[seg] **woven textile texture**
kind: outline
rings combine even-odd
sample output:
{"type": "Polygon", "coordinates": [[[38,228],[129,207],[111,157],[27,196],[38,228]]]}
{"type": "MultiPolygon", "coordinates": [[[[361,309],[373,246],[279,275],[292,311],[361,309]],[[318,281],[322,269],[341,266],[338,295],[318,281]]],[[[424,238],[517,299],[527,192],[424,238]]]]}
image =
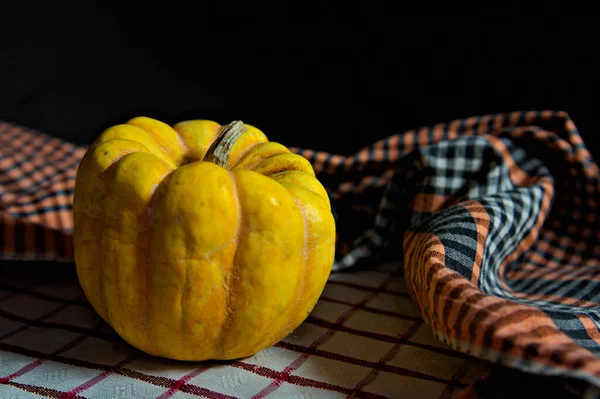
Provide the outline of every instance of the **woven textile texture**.
{"type": "MultiPolygon", "coordinates": [[[[94,389],[109,389],[107,383],[118,379],[110,389],[149,389],[149,396],[202,395],[210,397],[239,396],[234,387],[244,386],[243,397],[289,395],[318,398],[320,394],[396,397],[413,389],[432,390],[425,397],[449,396],[465,384],[475,358],[540,375],[562,376],[600,388],[600,278],[600,231],[599,227],[600,174],[569,116],[565,112],[533,111],[475,117],[393,135],[347,157],[293,147],[311,162],[330,195],[338,229],[337,254],[329,284],[315,311],[296,333],[253,359],[226,365],[149,366],[153,361],[133,352],[128,358],[123,344],[93,317],[76,285],[63,289],[4,283],[0,288],[0,384],[57,397],[93,396],[94,389]],[[401,272],[374,269],[389,261],[401,262],[401,272]],[[427,331],[445,344],[416,338],[427,331]],[[214,371],[224,367],[235,369],[236,373],[214,371]],[[433,372],[433,365],[446,365],[433,372]]],[[[0,125],[0,253],[3,259],[72,261],[72,225],[71,204],[77,166],[86,149],[7,123],[0,125]]]]}
{"type": "Polygon", "coordinates": [[[434,338],[432,331],[423,321],[409,297],[402,277],[391,263],[372,271],[356,273],[340,273],[332,276],[318,304],[307,320],[290,335],[272,347],[240,361],[215,363],[175,362],[148,356],[132,348],[95,314],[75,280],[32,281],[19,278],[0,283],[0,397],[20,397],[18,392],[61,398],[131,398],[189,398],[197,396],[211,398],[343,398],[353,395],[364,398],[395,398],[399,397],[448,398],[474,383],[489,369],[486,363],[452,350],[434,338]]]}

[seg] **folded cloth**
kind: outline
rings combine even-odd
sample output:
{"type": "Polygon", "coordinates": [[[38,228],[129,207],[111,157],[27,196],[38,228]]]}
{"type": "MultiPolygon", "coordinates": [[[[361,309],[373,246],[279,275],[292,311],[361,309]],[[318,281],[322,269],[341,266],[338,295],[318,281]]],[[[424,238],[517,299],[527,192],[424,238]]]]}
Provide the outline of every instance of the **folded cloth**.
{"type": "MultiPolygon", "coordinates": [[[[390,259],[402,260],[409,294],[436,337],[458,351],[502,365],[540,375],[562,376],[600,388],[600,261],[600,236],[598,206],[600,199],[600,173],[570,117],[565,112],[533,111],[475,117],[389,136],[349,157],[299,148],[291,148],[308,159],[328,191],[336,218],[338,237],[333,273],[367,268],[390,259]]],[[[72,222],[71,207],[76,168],[86,149],[7,123],[0,124],[0,255],[3,259],[72,260],[72,222]]]]}

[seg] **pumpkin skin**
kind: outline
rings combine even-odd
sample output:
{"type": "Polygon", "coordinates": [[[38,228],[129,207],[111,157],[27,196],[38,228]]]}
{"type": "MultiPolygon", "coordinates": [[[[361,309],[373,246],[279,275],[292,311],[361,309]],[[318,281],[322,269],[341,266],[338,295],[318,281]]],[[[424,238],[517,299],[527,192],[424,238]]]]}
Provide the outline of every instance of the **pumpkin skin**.
{"type": "Polygon", "coordinates": [[[91,145],[79,165],[74,194],[74,254],[79,281],[86,296],[95,310],[129,344],[151,355],[181,360],[235,359],[249,356],[278,342],[302,323],[313,308],[324,287],[333,263],[335,239],[335,225],[326,191],[317,179],[309,162],[280,144],[268,141],[264,133],[251,125],[234,143],[224,167],[203,160],[211,144],[219,135],[223,126],[208,120],[190,120],[171,126],[152,118],[138,117],[123,124],[107,128],[91,145]]]}

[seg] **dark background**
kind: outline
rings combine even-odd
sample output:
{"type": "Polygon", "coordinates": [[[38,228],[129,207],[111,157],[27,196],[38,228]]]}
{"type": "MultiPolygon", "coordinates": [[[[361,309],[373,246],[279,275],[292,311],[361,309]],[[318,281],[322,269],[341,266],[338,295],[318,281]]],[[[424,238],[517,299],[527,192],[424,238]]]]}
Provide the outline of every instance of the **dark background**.
{"type": "Polygon", "coordinates": [[[599,151],[592,141],[596,137],[600,64],[597,58],[597,34],[595,18],[568,16],[569,10],[560,8],[542,9],[527,17],[519,7],[506,7],[474,12],[467,7],[445,16],[412,16],[403,11],[369,5],[339,8],[325,3],[313,9],[293,9],[279,3],[263,9],[247,6],[194,4],[194,9],[178,8],[168,1],[159,4],[95,2],[24,2],[3,3],[0,31],[0,119],[16,122],[77,143],[88,144],[102,129],[141,114],[171,123],[194,118],[212,119],[223,124],[237,118],[261,128],[271,139],[289,145],[347,154],[390,134],[463,117],[508,111],[551,109],[570,113],[596,160],[599,151]]]}

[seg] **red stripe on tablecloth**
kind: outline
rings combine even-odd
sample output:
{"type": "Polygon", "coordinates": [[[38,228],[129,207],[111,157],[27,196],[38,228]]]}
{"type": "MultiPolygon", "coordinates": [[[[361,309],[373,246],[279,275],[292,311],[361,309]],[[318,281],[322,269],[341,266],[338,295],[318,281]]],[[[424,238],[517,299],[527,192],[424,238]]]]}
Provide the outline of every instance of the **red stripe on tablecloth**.
{"type": "MultiPolygon", "coordinates": [[[[0,289],[17,293],[21,293],[28,296],[55,302],[68,303],[93,309],[89,303],[85,299],[73,300],[74,299],[69,300],[59,297],[33,291],[30,291],[0,283],[0,289]]],[[[323,300],[343,304],[354,307],[358,307],[362,310],[380,314],[388,315],[414,321],[422,319],[397,312],[388,311],[368,306],[362,305],[358,303],[349,302],[333,298],[322,297],[318,300],[323,300]]],[[[350,282],[338,281],[331,281],[326,284],[340,285],[371,292],[378,292],[398,296],[405,298],[410,298],[408,293],[399,292],[387,290],[379,290],[375,287],[368,286],[350,282]]]]}
{"type": "MultiPolygon", "coordinates": [[[[379,369],[392,374],[404,375],[424,380],[454,385],[458,387],[465,387],[466,385],[462,383],[433,376],[420,372],[408,369],[402,367],[385,364],[380,364],[375,362],[356,358],[319,349],[313,349],[299,345],[281,342],[275,345],[285,349],[300,352],[304,351],[308,354],[324,358],[338,361],[355,365],[379,369]]],[[[471,356],[461,353],[456,353],[449,350],[445,351],[437,351],[437,347],[425,347],[420,345],[416,345],[410,341],[402,341],[402,344],[409,345],[414,345],[423,349],[428,349],[433,352],[437,352],[451,356],[456,355],[455,357],[461,359],[471,359],[471,356]]],[[[288,378],[287,382],[291,382],[288,378]]],[[[395,339],[401,339],[397,337],[395,339]]]]}
{"type": "Polygon", "coordinates": [[[180,389],[180,391],[191,394],[205,397],[211,399],[237,399],[231,396],[214,391],[196,385],[184,384],[180,389]]]}
{"type": "MultiPolygon", "coordinates": [[[[36,359],[16,372],[11,374],[5,377],[0,378],[0,384],[4,384],[16,378],[21,376],[38,367],[48,359],[36,359]]],[[[78,336],[67,344],[51,353],[51,355],[57,355],[63,352],[67,351],[71,349],[80,343],[88,337],[85,336],[78,336]]],[[[0,345],[4,345],[1,342],[0,345]]]]}
{"type": "MultiPolygon", "coordinates": [[[[59,306],[51,311],[40,316],[32,321],[37,322],[43,322],[43,320],[48,318],[56,314],[71,305],[65,302],[62,306],[59,306]]],[[[27,320],[23,325],[1,336],[0,337],[0,341],[1,341],[7,338],[23,331],[29,328],[32,324],[27,320]]],[[[0,313],[4,313],[9,314],[8,312],[0,311],[0,313]]],[[[21,290],[26,292],[26,289],[21,290]]]]}
{"type": "Polygon", "coordinates": [[[96,332],[92,329],[61,323],[49,322],[42,320],[33,320],[1,310],[0,311],[0,317],[2,317],[14,321],[25,323],[30,326],[49,328],[58,329],[75,333],[86,334],[93,337],[100,338],[110,341],[119,341],[120,339],[117,335],[96,332]]]}
{"type": "MultiPolygon", "coordinates": [[[[0,342],[0,350],[9,351],[31,357],[42,357],[44,361],[51,361],[68,365],[78,367],[103,371],[111,371],[115,374],[121,375],[129,378],[136,379],[158,386],[169,388],[177,381],[173,379],[146,374],[132,370],[96,363],[66,357],[56,354],[49,354],[13,345],[0,342]]],[[[193,385],[187,384],[179,389],[184,392],[204,396],[213,399],[234,399],[236,398],[226,395],[204,388],[193,385]]]]}
{"type": "Polygon", "coordinates": [[[365,337],[384,342],[394,343],[398,342],[399,338],[395,336],[357,329],[344,326],[331,322],[311,316],[308,316],[305,322],[322,327],[334,330],[339,331],[345,332],[354,335],[365,337]]]}
{"type": "MultiPolygon", "coordinates": [[[[402,334],[400,338],[400,342],[396,343],[379,361],[377,364],[382,366],[391,360],[396,356],[404,342],[405,342],[415,334],[421,326],[421,322],[415,322],[408,328],[406,332],[402,334]]],[[[377,368],[372,368],[368,375],[363,378],[355,387],[352,392],[351,396],[359,397],[363,390],[376,379],[381,370],[378,366],[377,368]]]]}
{"type": "MultiPolygon", "coordinates": [[[[26,324],[14,330],[8,332],[0,337],[0,341],[1,341],[7,338],[23,331],[27,329],[33,325],[26,322],[26,324]]],[[[52,316],[66,308],[71,305],[65,304],[55,309],[48,313],[43,315],[33,321],[37,322],[41,322],[45,319],[52,316]]],[[[0,311],[0,315],[7,312],[0,311]]]]}
{"type": "Polygon", "coordinates": [[[169,390],[157,397],[157,399],[165,399],[170,398],[174,394],[181,389],[181,387],[187,383],[191,379],[199,375],[205,371],[208,367],[202,367],[190,373],[189,373],[173,383],[169,390]]]}
{"type": "Polygon", "coordinates": [[[77,387],[73,390],[69,392],[66,392],[59,397],[59,399],[71,399],[75,397],[78,393],[86,390],[90,388],[98,383],[103,380],[112,373],[109,371],[105,371],[77,387]]]}
{"type": "MultiPolygon", "coordinates": [[[[105,333],[97,330],[61,323],[34,321],[33,325],[45,328],[49,328],[58,329],[71,332],[85,334],[89,336],[111,342],[122,342],[121,338],[114,333],[109,332],[105,333]]],[[[323,326],[329,328],[334,328],[341,331],[385,342],[395,343],[399,341],[398,337],[349,328],[342,326],[334,326],[334,323],[319,319],[310,316],[313,320],[315,325],[323,326]]],[[[314,350],[309,347],[280,341],[275,346],[301,353],[308,353],[323,357],[335,358],[342,355],[329,354],[326,351],[314,350]]],[[[437,353],[458,358],[468,358],[469,356],[460,352],[457,352],[449,348],[444,348],[410,341],[406,341],[404,344],[437,353]]],[[[6,318],[27,323],[33,322],[23,317],[10,314],[0,310],[0,316],[11,316],[6,318]]],[[[337,358],[343,361],[355,364],[368,364],[360,359],[345,356],[337,358]]]]}
{"type": "MultiPolygon", "coordinates": [[[[178,381],[170,378],[148,374],[124,368],[115,368],[114,372],[125,377],[141,380],[148,383],[170,389],[178,381]]],[[[179,389],[180,391],[192,394],[206,397],[210,399],[234,399],[233,397],[192,384],[184,384],[179,389]]]]}
{"type": "MultiPolygon", "coordinates": [[[[398,337],[363,331],[341,326],[337,330],[386,342],[396,343],[401,342],[406,345],[417,347],[429,351],[459,358],[469,358],[469,356],[451,349],[442,348],[430,345],[413,342],[408,340],[404,341],[398,337]]],[[[376,363],[313,348],[282,341],[274,345],[278,347],[300,353],[306,353],[322,357],[362,366],[371,367],[377,367],[376,363]]],[[[47,328],[54,328],[82,334],[112,342],[121,342],[121,339],[115,334],[100,332],[93,328],[89,329],[60,323],[44,322],[37,322],[36,325],[47,328]]],[[[391,366],[386,366],[385,371],[398,374],[406,374],[404,369],[391,366]]],[[[336,328],[335,323],[319,319],[315,319],[320,321],[316,324],[332,328],[336,328]]],[[[30,322],[30,320],[15,315],[14,319],[25,322],[30,322]]],[[[0,315],[7,312],[0,311],[0,315]]],[[[422,379],[429,379],[425,375],[422,379]]],[[[276,375],[279,372],[273,371],[276,375]]]]}
{"type": "MultiPolygon", "coordinates": [[[[334,384],[318,381],[303,377],[297,376],[289,376],[285,382],[295,385],[315,388],[348,394],[351,392],[351,389],[334,384]]],[[[262,366],[257,366],[245,363],[239,362],[232,366],[261,375],[268,378],[276,378],[279,372],[262,366]]]]}
{"type": "MultiPolygon", "coordinates": [[[[360,360],[329,352],[323,351],[313,348],[281,343],[278,346],[291,350],[297,351],[303,354],[312,354],[323,357],[373,368],[379,367],[377,363],[360,360]]],[[[120,341],[116,335],[99,334],[88,329],[56,323],[37,323],[49,327],[56,327],[69,329],[112,341],[120,341]]],[[[386,365],[382,369],[387,372],[405,375],[408,375],[426,380],[431,380],[442,383],[452,383],[449,381],[404,369],[386,365]]],[[[323,383],[302,377],[290,376],[289,383],[305,386],[317,386],[323,389],[328,389],[332,387],[322,385],[323,383]]],[[[252,365],[240,363],[235,367],[242,367],[252,372],[271,377],[275,377],[280,373],[274,370],[264,368],[259,370],[252,365]]],[[[29,292],[35,296],[59,302],[67,302],[81,306],[90,307],[87,303],[81,300],[67,300],[49,295],[33,292],[29,292]]],[[[151,379],[156,380],[156,377],[122,369],[119,374],[144,380],[151,379]]],[[[453,351],[405,341],[405,344],[418,346],[437,352],[447,353],[451,355],[457,355],[453,351]]],[[[185,385],[180,390],[187,392],[199,392],[199,388],[192,385],[185,385]]],[[[164,383],[160,386],[171,387],[178,382],[172,380],[170,384],[164,383]]],[[[388,336],[385,341],[393,340],[398,343],[398,337],[388,336]]],[[[323,321],[319,321],[322,323],[329,323],[332,327],[334,323],[323,321]]],[[[18,289],[11,287],[7,287],[10,289],[22,291],[22,289],[18,289]]],[[[357,331],[362,335],[370,333],[357,331]]],[[[18,316],[23,321],[27,322],[29,321],[18,316]]],[[[465,357],[460,352],[458,357],[465,357]]],[[[67,363],[73,363],[73,361],[67,360],[67,363]]],[[[343,387],[333,389],[338,391],[343,387]]]]}
{"type": "Polygon", "coordinates": [[[394,317],[405,320],[416,321],[422,321],[422,318],[408,315],[398,312],[385,310],[372,307],[368,306],[362,306],[349,301],[340,300],[338,299],[321,296],[318,301],[323,301],[341,304],[356,307],[361,310],[371,313],[384,315],[394,317]]]}
{"type": "Polygon", "coordinates": [[[11,285],[5,284],[0,283],[0,289],[7,291],[9,291],[14,294],[21,294],[40,299],[53,302],[71,304],[79,306],[86,307],[91,310],[93,310],[92,306],[89,303],[83,296],[81,299],[66,299],[61,297],[34,291],[31,290],[32,287],[15,287],[11,285]]]}
{"type": "MultiPolygon", "coordinates": [[[[26,323],[45,328],[59,329],[72,332],[84,334],[111,342],[122,342],[116,333],[106,332],[102,332],[95,329],[91,329],[67,324],[32,320],[0,310],[0,316],[9,319],[26,323]]],[[[394,336],[370,332],[351,328],[343,326],[336,326],[331,322],[311,316],[305,321],[323,327],[336,329],[340,331],[381,341],[394,343],[398,342],[399,338],[394,336]]],[[[449,348],[445,348],[408,341],[405,344],[438,353],[459,358],[469,357],[461,352],[457,352],[449,348]]],[[[88,303],[81,300],[66,300],[62,298],[52,296],[31,291],[27,292],[20,289],[9,287],[20,293],[27,294],[35,294],[33,296],[47,299],[59,302],[67,303],[90,308],[88,303]]],[[[275,345],[301,353],[311,350],[308,346],[304,346],[286,343],[282,341],[275,345]]],[[[419,321],[412,319],[406,315],[407,320],[419,321]]],[[[362,309],[361,305],[356,307],[362,309]]]]}
{"type": "MultiPolygon", "coordinates": [[[[452,377],[452,381],[457,382],[463,377],[465,376],[471,364],[473,363],[473,359],[468,359],[459,366],[452,377]]],[[[451,399],[456,387],[450,384],[449,384],[440,395],[438,399],[451,399]]]]}
{"type": "MultiPolygon", "coordinates": [[[[285,368],[274,381],[253,397],[253,399],[257,399],[265,397],[275,391],[283,382],[289,378],[291,374],[301,366],[305,362],[309,355],[304,353],[296,359],[285,368]]],[[[393,273],[376,288],[376,290],[362,300],[359,304],[364,306],[380,292],[384,289],[386,285],[390,284],[395,273],[393,273]]],[[[335,329],[331,328],[313,342],[309,347],[315,349],[328,341],[335,332],[335,329]]],[[[344,322],[350,318],[358,309],[354,306],[345,312],[332,324],[335,326],[342,326],[344,322]]]]}
{"type": "MultiPolygon", "coordinates": [[[[377,364],[361,361],[361,360],[325,352],[326,351],[311,351],[309,347],[281,343],[276,346],[278,346],[301,353],[309,352],[318,356],[335,359],[346,362],[363,365],[369,367],[373,367],[377,364]]],[[[57,323],[38,322],[36,324],[43,327],[64,329],[85,334],[106,340],[113,341],[120,341],[119,337],[113,334],[100,333],[96,331],[74,326],[57,323]]],[[[356,330],[343,327],[341,329],[346,332],[364,336],[375,339],[382,340],[386,342],[398,342],[398,338],[396,337],[356,330]]],[[[466,356],[448,349],[440,348],[433,346],[411,342],[405,342],[405,344],[422,348],[430,351],[460,358],[464,358],[466,356]]],[[[25,293],[33,296],[55,301],[60,302],[67,302],[85,307],[89,307],[88,303],[81,300],[68,300],[30,291],[25,293]]],[[[316,324],[328,327],[334,327],[332,323],[319,319],[313,318],[313,322],[319,321],[316,324]]],[[[396,369],[387,367],[386,371],[393,373],[407,374],[401,369],[396,369]]],[[[18,316],[12,318],[25,322],[29,322],[29,320],[18,316]]],[[[430,379],[425,375],[416,375],[417,378],[430,379]]],[[[23,291],[22,289],[17,289],[9,286],[5,288],[23,291]]]]}
{"type": "MultiPolygon", "coordinates": [[[[110,375],[114,373],[112,369],[106,370],[82,384],[72,390],[61,395],[59,399],[72,399],[80,393],[92,387],[103,380],[110,375]]],[[[136,355],[131,355],[116,365],[115,367],[119,368],[132,361],[133,361],[136,355]]]]}
{"type": "Polygon", "coordinates": [[[382,288],[370,286],[354,282],[330,280],[326,282],[329,285],[339,285],[357,289],[365,291],[380,293],[384,293],[405,298],[410,298],[410,295],[406,292],[400,292],[388,290],[382,288]]]}
{"type": "MultiPolygon", "coordinates": [[[[52,301],[61,302],[69,301],[69,303],[92,308],[87,301],[82,299],[78,301],[72,300],[67,300],[63,298],[46,294],[30,291],[23,291],[23,289],[0,283],[0,289],[11,291],[19,290],[19,293],[38,298],[52,301]]],[[[337,285],[344,286],[370,292],[383,293],[404,298],[410,298],[410,295],[406,292],[401,292],[383,289],[379,289],[375,287],[353,282],[339,281],[332,281],[327,282],[328,285],[337,285]]],[[[360,308],[368,311],[372,310],[379,312],[376,308],[364,306],[357,303],[352,303],[348,302],[347,304],[351,306],[362,306],[360,308]]],[[[325,300],[334,301],[341,301],[338,299],[328,298],[324,298],[325,300]]],[[[407,317],[412,317],[410,316],[403,315],[407,317]]],[[[397,314],[401,317],[401,314],[397,314]]]]}
{"type": "MultiPolygon", "coordinates": [[[[13,381],[5,382],[5,385],[9,385],[15,387],[24,391],[36,394],[42,396],[54,398],[61,398],[59,397],[65,393],[54,389],[35,385],[19,383],[13,381]]],[[[75,396],[71,399],[86,399],[83,397],[79,396],[75,396]]]]}
{"type": "Polygon", "coordinates": [[[17,371],[7,376],[3,377],[0,378],[0,384],[2,384],[10,381],[25,374],[26,373],[34,369],[40,365],[45,361],[38,359],[28,364],[17,371]]]}
{"type": "Polygon", "coordinates": [[[252,398],[261,398],[270,394],[274,392],[287,378],[290,374],[301,366],[305,362],[308,357],[308,354],[304,353],[296,359],[285,368],[271,383],[252,398]]]}

